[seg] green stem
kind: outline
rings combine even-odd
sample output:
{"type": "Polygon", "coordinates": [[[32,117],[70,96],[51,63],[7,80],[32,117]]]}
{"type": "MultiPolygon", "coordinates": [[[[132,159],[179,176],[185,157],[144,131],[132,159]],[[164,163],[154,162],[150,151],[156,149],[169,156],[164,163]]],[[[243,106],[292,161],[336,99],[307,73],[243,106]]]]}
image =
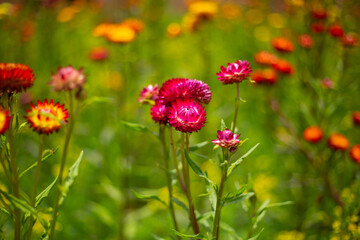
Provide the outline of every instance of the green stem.
{"type": "Polygon", "coordinates": [[[190,182],[189,170],[188,165],[185,159],[185,151],[189,152],[189,134],[187,133],[182,133],[181,137],[182,153],[183,175],[186,190],[185,193],[188,201],[189,209],[189,219],[191,223],[193,230],[194,234],[199,234],[200,232],[198,223],[196,218],[195,209],[191,193],[190,182]]]}
{"type": "MultiPolygon", "coordinates": [[[[178,226],[174,209],[173,200],[172,189],[173,191],[172,184],[172,179],[170,174],[169,163],[169,155],[166,142],[165,133],[165,125],[161,124],[160,125],[159,130],[159,134],[162,145],[164,158],[165,173],[167,181],[167,185],[169,193],[169,209],[173,222],[175,230],[179,231],[178,230],[178,226]]],[[[181,238],[178,236],[177,238],[180,240],[181,238]]]]}
{"type": "Polygon", "coordinates": [[[236,84],[237,88],[237,92],[235,102],[235,107],[234,118],[232,126],[232,130],[230,130],[234,133],[236,125],[237,117],[238,113],[238,109],[239,95],[239,83],[237,82],[236,84]]]}
{"type": "MultiPolygon", "coordinates": [[[[10,126],[8,132],[9,139],[10,155],[10,161],[12,173],[13,174],[12,183],[13,193],[16,198],[20,199],[19,187],[18,176],[18,170],[17,166],[15,150],[13,126],[13,120],[14,116],[12,106],[11,108],[11,103],[10,96],[5,97],[8,105],[11,112],[10,126]]],[[[16,240],[20,240],[21,236],[21,213],[19,209],[15,207],[14,212],[14,239],[16,240]]]]}
{"type": "Polygon", "coordinates": [[[183,182],[178,165],[177,157],[176,153],[176,149],[173,134],[173,130],[171,127],[169,130],[170,138],[170,140],[172,155],[173,158],[176,171],[178,180],[183,190],[186,191],[185,188],[184,182],[183,182]]]}
{"type": "Polygon", "coordinates": [[[219,189],[217,193],[217,197],[216,204],[214,219],[213,223],[212,236],[212,240],[217,240],[219,239],[220,227],[220,222],[222,206],[222,197],[224,188],[224,184],[226,180],[227,167],[229,162],[230,162],[230,155],[228,151],[228,149],[224,149],[223,152],[223,159],[227,159],[227,164],[224,165],[222,171],[222,175],[219,189]]]}
{"type": "Polygon", "coordinates": [[[49,240],[52,240],[54,237],[55,230],[60,204],[60,197],[62,196],[63,180],[63,173],[65,166],[70,141],[73,130],[75,120],[75,116],[73,114],[73,96],[71,91],[69,91],[69,113],[70,117],[68,130],[66,136],[62,156],[59,174],[58,175],[58,179],[57,188],[53,210],[53,214],[51,228],[49,238],[49,240]]]}
{"type": "Polygon", "coordinates": [[[5,173],[7,178],[10,183],[12,183],[12,179],[9,171],[6,165],[4,158],[3,159],[4,153],[4,151],[5,147],[4,149],[3,147],[2,152],[0,155],[0,161],[5,173]]]}
{"type": "MultiPolygon", "coordinates": [[[[31,206],[35,208],[36,202],[36,198],[37,186],[40,174],[41,165],[42,161],[42,156],[44,145],[45,135],[42,135],[41,137],[41,141],[40,145],[38,158],[36,167],[34,180],[33,187],[32,197],[31,202],[31,206]]],[[[29,226],[27,238],[29,240],[31,239],[32,232],[32,228],[34,223],[34,219],[33,216],[30,216],[29,226]]]]}

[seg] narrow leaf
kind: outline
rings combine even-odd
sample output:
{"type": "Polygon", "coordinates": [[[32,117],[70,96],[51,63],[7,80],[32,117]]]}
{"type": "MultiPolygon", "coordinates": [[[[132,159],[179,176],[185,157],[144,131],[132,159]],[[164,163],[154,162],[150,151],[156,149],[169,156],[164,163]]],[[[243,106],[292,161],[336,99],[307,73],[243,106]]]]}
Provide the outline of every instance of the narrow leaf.
{"type": "Polygon", "coordinates": [[[128,128],[134,130],[134,131],[143,132],[149,131],[149,129],[145,126],[140,124],[128,122],[126,121],[121,121],[122,124],[128,128]]]}
{"type": "Polygon", "coordinates": [[[45,227],[43,228],[47,227],[47,224],[45,220],[39,217],[36,209],[29,205],[26,201],[19,199],[16,197],[0,190],[0,191],[12,204],[12,205],[20,210],[25,213],[29,213],[33,215],[33,217],[34,217],[39,220],[39,222],[45,227]]]}
{"type": "Polygon", "coordinates": [[[228,169],[227,174],[228,177],[234,169],[249,155],[257,148],[260,143],[258,143],[246,153],[233,163],[232,163],[228,169]]]}
{"type": "Polygon", "coordinates": [[[263,228],[258,234],[253,237],[248,239],[249,240],[257,240],[263,231],[265,229],[263,228]]]}
{"type": "Polygon", "coordinates": [[[55,184],[57,180],[57,178],[55,178],[53,182],[47,187],[36,197],[36,201],[35,206],[37,207],[41,202],[44,198],[48,197],[50,191],[53,187],[55,184]]]}
{"type": "Polygon", "coordinates": [[[70,167],[69,172],[64,185],[62,188],[62,196],[60,200],[60,205],[61,205],[67,194],[70,188],[73,184],[75,180],[78,175],[79,167],[83,157],[83,151],[81,151],[79,156],[75,163],[70,167]]]}
{"type": "Polygon", "coordinates": [[[147,200],[156,200],[160,202],[166,206],[167,206],[167,204],[157,196],[155,195],[146,195],[140,194],[134,191],[132,191],[134,194],[138,199],[147,200]]]}
{"type": "Polygon", "coordinates": [[[195,151],[209,144],[209,141],[205,141],[191,146],[189,147],[189,151],[195,151]]]}
{"type": "Polygon", "coordinates": [[[223,131],[227,128],[225,123],[223,119],[221,119],[221,131],[223,131]]]}
{"type": "MultiPolygon", "coordinates": [[[[41,160],[42,162],[48,159],[53,155],[55,154],[58,149],[57,147],[55,150],[49,149],[44,151],[43,154],[42,160],[41,160]]],[[[26,173],[32,169],[37,166],[37,162],[36,162],[29,167],[19,174],[19,178],[20,178],[26,173]]]]}
{"type": "Polygon", "coordinates": [[[190,235],[181,233],[173,229],[172,228],[173,233],[177,235],[178,236],[187,238],[196,239],[205,239],[205,237],[201,234],[200,233],[195,235],[190,235]]]}
{"type": "Polygon", "coordinates": [[[225,206],[230,204],[235,203],[246,200],[247,199],[253,196],[255,194],[252,192],[248,193],[242,194],[237,195],[239,194],[233,196],[225,197],[223,200],[223,205],[225,206]]]}
{"type": "Polygon", "coordinates": [[[173,201],[179,206],[182,208],[187,212],[189,212],[189,210],[186,204],[182,201],[174,197],[172,197],[173,201]]]}

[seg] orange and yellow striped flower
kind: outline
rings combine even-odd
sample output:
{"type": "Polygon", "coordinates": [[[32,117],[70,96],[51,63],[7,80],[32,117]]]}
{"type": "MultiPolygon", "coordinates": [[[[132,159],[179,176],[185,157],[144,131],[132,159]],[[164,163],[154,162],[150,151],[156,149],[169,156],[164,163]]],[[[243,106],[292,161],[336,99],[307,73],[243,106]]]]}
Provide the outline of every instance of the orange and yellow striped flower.
{"type": "Polygon", "coordinates": [[[61,125],[67,123],[68,115],[67,109],[64,109],[64,105],[59,105],[59,103],[54,104],[53,98],[49,102],[45,98],[44,102],[38,101],[35,107],[31,102],[31,109],[27,110],[27,114],[26,118],[29,123],[31,128],[40,134],[49,134],[60,129],[61,125]]]}

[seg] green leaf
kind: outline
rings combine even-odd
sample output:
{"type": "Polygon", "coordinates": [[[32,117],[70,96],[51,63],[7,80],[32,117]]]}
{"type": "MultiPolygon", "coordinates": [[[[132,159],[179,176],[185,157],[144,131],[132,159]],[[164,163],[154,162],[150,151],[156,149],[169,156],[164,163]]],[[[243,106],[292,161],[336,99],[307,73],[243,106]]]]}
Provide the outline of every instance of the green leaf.
{"type": "Polygon", "coordinates": [[[228,196],[223,199],[223,205],[225,206],[230,204],[235,203],[246,200],[247,199],[253,196],[255,194],[252,192],[248,193],[238,194],[236,194],[232,196],[228,196]]]}
{"type": "Polygon", "coordinates": [[[55,178],[53,182],[47,187],[36,197],[36,201],[35,206],[37,207],[41,202],[44,198],[48,197],[50,191],[53,187],[55,184],[57,180],[57,178],[55,178]]]}
{"type": "Polygon", "coordinates": [[[190,235],[181,233],[173,229],[172,228],[172,232],[178,236],[187,238],[196,239],[205,239],[205,237],[201,234],[200,233],[195,235],[190,235]]]}
{"type": "Polygon", "coordinates": [[[204,178],[207,182],[211,184],[214,189],[216,189],[216,184],[212,183],[214,182],[208,178],[207,174],[204,173],[201,169],[199,165],[198,165],[192,160],[187,152],[187,151],[184,150],[185,154],[185,156],[189,164],[189,165],[196,174],[200,177],[204,178]]]}
{"type": "Polygon", "coordinates": [[[165,239],[158,236],[154,234],[152,234],[152,237],[156,240],[165,240],[165,239]]]}
{"type": "Polygon", "coordinates": [[[236,232],[236,230],[229,225],[223,222],[221,222],[220,227],[223,230],[229,233],[237,240],[242,240],[242,239],[236,232]]]}
{"type": "Polygon", "coordinates": [[[78,175],[79,167],[83,157],[83,151],[81,151],[79,156],[75,163],[70,167],[68,175],[66,179],[65,180],[64,186],[61,187],[62,196],[59,201],[60,205],[61,205],[67,194],[70,188],[73,184],[75,180],[78,175]]]}
{"type": "Polygon", "coordinates": [[[95,97],[88,98],[88,99],[84,101],[83,106],[85,106],[95,103],[113,103],[115,102],[113,98],[104,97],[94,96],[95,97]]]}
{"type": "Polygon", "coordinates": [[[246,153],[233,163],[232,163],[228,169],[227,174],[227,178],[235,168],[249,155],[255,150],[260,143],[258,143],[246,153]]]}
{"type": "Polygon", "coordinates": [[[249,240],[257,240],[263,231],[265,229],[263,228],[258,234],[253,237],[248,239],[249,240]]]}
{"type": "Polygon", "coordinates": [[[266,208],[278,207],[281,206],[291,205],[295,203],[292,201],[286,201],[284,202],[276,203],[272,204],[268,204],[270,205],[266,208]]]}
{"type": "MultiPolygon", "coordinates": [[[[48,159],[57,152],[58,148],[54,149],[56,150],[48,149],[43,152],[42,162],[48,159]]],[[[19,174],[19,178],[20,178],[26,173],[32,169],[37,166],[37,162],[36,162],[29,167],[19,174]]]]}
{"type": "Polygon", "coordinates": [[[191,146],[189,147],[189,151],[195,151],[207,145],[208,143],[209,145],[209,141],[205,141],[191,146]]]}
{"type": "Polygon", "coordinates": [[[182,208],[187,212],[189,212],[188,206],[182,201],[174,197],[172,197],[172,198],[175,203],[176,204],[182,208]]]}
{"type": "Polygon", "coordinates": [[[167,206],[167,204],[157,196],[155,195],[146,195],[140,194],[136,192],[133,189],[132,193],[133,192],[135,196],[139,199],[146,200],[156,200],[160,202],[166,206],[167,206]]]}
{"type": "Polygon", "coordinates": [[[3,226],[11,216],[11,214],[4,208],[0,207],[0,228],[1,230],[3,226]]]}
{"type": "Polygon", "coordinates": [[[29,205],[26,201],[19,199],[16,197],[1,190],[0,189],[1,194],[3,194],[12,204],[15,207],[22,211],[22,212],[31,214],[35,218],[46,228],[47,226],[47,224],[45,220],[39,217],[36,209],[29,205]]]}
{"type": "Polygon", "coordinates": [[[143,132],[149,131],[149,129],[145,126],[140,124],[128,122],[126,121],[121,121],[122,124],[128,128],[134,130],[134,131],[143,132]]]}

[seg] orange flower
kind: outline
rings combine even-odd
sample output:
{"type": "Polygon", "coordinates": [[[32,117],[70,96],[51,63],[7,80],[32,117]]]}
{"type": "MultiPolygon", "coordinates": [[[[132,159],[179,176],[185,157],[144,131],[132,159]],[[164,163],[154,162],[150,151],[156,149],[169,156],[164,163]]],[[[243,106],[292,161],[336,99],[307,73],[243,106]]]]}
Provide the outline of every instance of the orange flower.
{"type": "Polygon", "coordinates": [[[260,70],[256,70],[252,73],[251,78],[257,84],[268,84],[272,85],[276,83],[277,81],[277,75],[276,71],[270,68],[265,68],[267,69],[260,70]]]}
{"type": "Polygon", "coordinates": [[[170,23],[172,24],[168,25],[167,30],[167,35],[170,37],[176,37],[180,35],[182,31],[181,26],[180,24],[176,23],[170,23]]]}
{"type": "Polygon", "coordinates": [[[117,24],[115,24],[111,26],[105,34],[106,39],[111,42],[116,43],[127,43],[131,42],[135,39],[136,35],[136,31],[131,27],[127,25],[117,24]]]}
{"type": "Polygon", "coordinates": [[[189,13],[194,15],[199,18],[204,19],[210,19],[214,17],[217,14],[218,10],[218,5],[216,2],[210,1],[194,1],[196,2],[191,2],[189,5],[189,13]]]}
{"type": "Polygon", "coordinates": [[[27,110],[27,114],[26,118],[29,123],[31,128],[36,131],[40,134],[49,134],[60,129],[61,125],[67,123],[68,115],[67,109],[64,109],[64,105],[59,105],[59,103],[54,104],[53,99],[51,99],[49,103],[46,98],[43,104],[39,100],[35,107],[31,102],[31,109],[27,110]]]}
{"type": "Polygon", "coordinates": [[[273,54],[267,51],[259,51],[261,52],[257,52],[254,57],[256,62],[257,63],[263,65],[271,65],[275,60],[276,62],[277,57],[273,54]]]}
{"type": "Polygon", "coordinates": [[[272,46],[277,50],[281,52],[290,52],[294,51],[294,46],[292,42],[286,38],[282,37],[278,37],[272,40],[272,46]]]}
{"type": "Polygon", "coordinates": [[[0,134],[6,133],[5,132],[9,127],[10,120],[9,111],[5,111],[5,110],[0,108],[0,134]]]}
{"type": "Polygon", "coordinates": [[[332,133],[328,139],[328,145],[335,150],[340,150],[344,151],[349,147],[350,143],[348,139],[344,136],[341,134],[337,133],[332,133]]]}
{"type": "Polygon", "coordinates": [[[350,156],[353,160],[354,161],[359,164],[360,164],[360,145],[358,144],[357,144],[353,146],[350,151],[350,156]]]}
{"type": "Polygon", "coordinates": [[[293,65],[286,60],[284,59],[280,59],[276,61],[272,64],[272,66],[273,68],[278,71],[284,74],[292,74],[294,72],[294,68],[293,65]]]}
{"type": "Polygon", "coordinates": [[[131,28],[137,33],[141,32],[144,28],[144,24],[141,20],[133,18],[129,18],[129,19],[124,20],[121,24],[129,26],[131,28]]]}
{"type": "Polygon", "coordinates": [[[0,92],[20,92],[32,86],[35,78],[34,79],[34,74],[32,69],[26,65],[22,64],[6,63],[0,63],[0,92]]]}
{"type": "Polygon", "coordinates": [[[303,137],[306,141],[314,143],[321,141],[321,140],[323,136],[323,132],[321,128],[317,126],[310,126],[305,129],[303,133],[303,137]]]}
{"type": "Polygon", "coordinates": [[[353,120],[354,124],[360,126],[360,112],[359,111],[355,111],[352,116],[353,118],[353,120]]]}

